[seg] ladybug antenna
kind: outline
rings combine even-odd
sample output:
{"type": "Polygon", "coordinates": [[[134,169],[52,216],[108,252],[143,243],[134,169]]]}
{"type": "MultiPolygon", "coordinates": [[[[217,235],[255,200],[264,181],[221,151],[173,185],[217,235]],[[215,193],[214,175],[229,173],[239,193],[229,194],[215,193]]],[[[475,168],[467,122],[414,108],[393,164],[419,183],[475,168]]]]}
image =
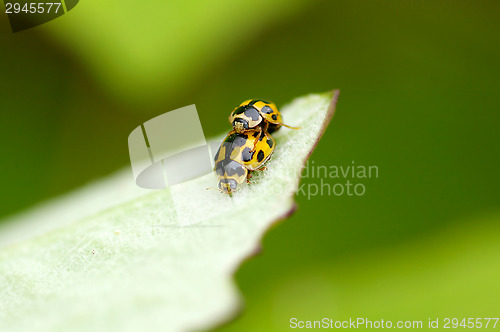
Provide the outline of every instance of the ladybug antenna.
{"type": "Polygon", "coordinates": [[[215,188],[207,187],[206,190],[219,190],[217,191],[222,192],[222,190],[218,188],[215,188]]]}
{"type": "Polygon", "coordinates": [[[280,124],[288,128],[293,129],[302,129],[299,127],[295,127],[287,125],[283,123],[280,124]]]}

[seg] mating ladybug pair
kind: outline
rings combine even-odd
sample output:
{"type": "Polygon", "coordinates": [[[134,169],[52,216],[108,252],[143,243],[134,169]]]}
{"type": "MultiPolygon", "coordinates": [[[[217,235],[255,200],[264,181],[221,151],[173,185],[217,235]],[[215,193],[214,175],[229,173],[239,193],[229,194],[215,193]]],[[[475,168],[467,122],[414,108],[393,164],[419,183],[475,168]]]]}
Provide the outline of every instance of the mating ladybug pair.
{"type": "Polygon", "coordinates": [[[243,102],[233,111],[229,117],[229,121],[233,127],[224,140],[214,158],[215,164],[215,171],[219,181],[218,188],[221,192],[230,195],[241,185],[249,180],[253,171],[265,169],[264,165],[270,158],[275,148],[275,142],[270,134],[276,131],[282,126],[294,129],[299,129],[284,124],[280,113],[274,103],[262,100],[253,99],[243,102]]]}

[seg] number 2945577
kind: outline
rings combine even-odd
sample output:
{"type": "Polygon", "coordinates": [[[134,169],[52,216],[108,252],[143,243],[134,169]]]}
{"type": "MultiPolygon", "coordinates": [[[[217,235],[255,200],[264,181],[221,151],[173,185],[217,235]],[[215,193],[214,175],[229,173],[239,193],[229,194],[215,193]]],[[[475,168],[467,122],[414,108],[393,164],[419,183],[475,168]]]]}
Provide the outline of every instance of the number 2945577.
{"type": "Polygon", "coordinates": [[[34,14],[39,13],[37,14],[50,13],[58,13],[61,7],[61,3],[23,3],[23,4],[12,2],[6,2],[5,5],[7,14],[15,14],[19,13],[34,14]]]}

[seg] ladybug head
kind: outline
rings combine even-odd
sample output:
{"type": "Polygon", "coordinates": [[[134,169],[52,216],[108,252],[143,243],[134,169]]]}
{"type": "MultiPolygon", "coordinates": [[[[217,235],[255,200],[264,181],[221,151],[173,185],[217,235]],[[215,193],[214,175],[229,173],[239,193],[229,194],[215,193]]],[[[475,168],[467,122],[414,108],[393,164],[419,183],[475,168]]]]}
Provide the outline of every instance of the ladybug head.
{"type": "Polygon", "coordinates": [[[249,124],[247,120],[239,118],[236,118],[233,122],[233,126],[237,133],[242,133],[249,128],[249,124]]]}
{"type": "Polygon", "coordinates": [[[237,188],[237,184],[235,180],[233,179],[229,179],[229,181],[220,181],[218,187],[219,185],[219,189],[222,193],[231,195],[236,189],[237,188]]]}

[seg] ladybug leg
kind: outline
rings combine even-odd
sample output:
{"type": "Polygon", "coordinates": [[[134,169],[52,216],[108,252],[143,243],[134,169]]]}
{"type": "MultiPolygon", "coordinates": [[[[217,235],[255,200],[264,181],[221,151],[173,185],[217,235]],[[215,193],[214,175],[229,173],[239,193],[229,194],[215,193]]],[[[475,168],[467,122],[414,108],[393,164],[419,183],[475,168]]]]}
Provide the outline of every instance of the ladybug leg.
{"type": "MultiPolygon", "coordinates": [[[[259,128],[259,132],[256,138],[256,142],[258,142],[262,134],[262,129],[261,127],[257,127],[259,128]]],[[[257,144],[256,143],[250,151],[251,154],[252,152],[252,155],[255,151],[256,147],[257,144]]]]}
{"type": "Polygon", "coordinates": [[[252,178],[252,173],[250,172],[248,172],[246,182],[247,180],[247,184],[250,184],[250,180],[248,179],[252,178]]]}
{"type": "MultiPolygon", "coordinates": [[[[256,138],[257,141],[259,141],[263,133],[267,132],[268,127],[268,123],[266,123],[264,127],[265,128],[263,128],[259,126],[258,128],[259,132],[257,137],[256,138]]],[[[256,143],[250,152],[252,153],[256,151],[255,150],[257,144],[256,143]]]]}

